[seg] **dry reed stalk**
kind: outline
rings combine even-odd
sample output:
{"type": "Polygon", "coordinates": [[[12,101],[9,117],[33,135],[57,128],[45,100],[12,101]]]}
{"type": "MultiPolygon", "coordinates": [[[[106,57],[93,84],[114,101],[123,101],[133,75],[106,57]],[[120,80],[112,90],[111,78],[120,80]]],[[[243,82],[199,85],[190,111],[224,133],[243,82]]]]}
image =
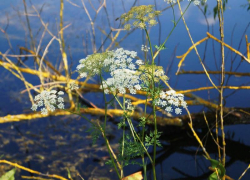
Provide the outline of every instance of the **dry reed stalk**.
{"type": "Polygon", "coordinates": [[[181,16],[186,29],[188,33],[190,39],[197,55],[202,66],[206,74],[206,75],[208,78],[210,82],[213,86],[215,89],[219,91],[219,90],[212,80],[210,76],[207,72],[206,68],[202,61],[198,51],[194,42],[190,33],[189,29],[187,25],[184,17],[183,14],[180,4],[179,0],[177,0],[178,6],[181,13],[181,16]]]}
{"type": "MultiPolygon", "coordinates": [[[[225,76],[225,62],[224,45],[225,47],[224,38],[224,18],[223,9],[222,0],[218,0],[217,3],[218,15],[220,28],[220,32],[221,40],[220,39],[221,45],[221,54],[222,58],[221,65],[221,79],[220,96],[220,119],[221,125],[222,141],[222,163],[223,167],[225,167],[226,161],[226,146],[225,137],[224,126],[224,122],[223,113],[224,115],[223,106],[223,100],[224,100],[223,96],[225,76]]],[[[225,176],[221,178],[223,179],[221,180],[225,180],[225,176]]]]}
{"type": "Polygon", "coordinates": [[[53,174],[52,175],[48,174],[44,174],[40,172],[27,168],[16,163],[13,163],[9,161],[5,160],[0,160],[0,163],[8,164],[15,167],[31,173],[33,174],[37,174],[38,175],[47,177],[54,178],[62,180],[69,180],[61,176],[53,174]]]}

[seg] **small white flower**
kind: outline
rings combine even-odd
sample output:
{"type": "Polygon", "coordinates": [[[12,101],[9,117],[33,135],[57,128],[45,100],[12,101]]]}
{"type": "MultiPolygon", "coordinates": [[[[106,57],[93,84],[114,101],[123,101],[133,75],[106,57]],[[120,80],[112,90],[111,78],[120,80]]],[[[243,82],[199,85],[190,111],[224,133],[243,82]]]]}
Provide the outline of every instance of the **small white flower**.
{"type": "Polygon", "coordinates": [[[109,90],[107,89],[105,89],[104,92],[105,94],[109,94],[109,90]]]}
{"type": "Polygon", "coordinates": [[[55,112],[55,106],[51,105],[49,105],[49,110],[53,112],[54,110],[55,112]]]}
{"type": "Polygon", "coordinates": [[[174,101],[173,104],[174,106],[178,107],[179,105],[179,101],[177,100],[178,101],[174,101]]]}
{"type": "Polygon", "coordinates": [[[175,111],[176,114],[181,114],[182,113],[182,109],[178,108],[176,108],[175,111]]]}
{"type": "Polygon", "coordinates": [[[64,109],[64,105],[65,104],[61,103],[59,104],[58,105],[59,110],[60,109],[64,109]]]}
{"type": "Polygon", "coordinates": [[[59,103],[64,102],[64,99],[62,97],[58,97],[58,101],[59,103]]]}
{"type": "Polygon", "coordinates": [[[32,104],[34,105],[30,108],[34,111],[36,111],[38,107],[36,104],[32,104]]]}
{"type": "Polygon", "coordinates": [[[55,90],[51,90],[50,93],[52,94],[56,94],[58,92],[55,90]]]}
{"type": "Polygon", "coordinates": [[[58,94],[59,95],[64,95],[64,92],[63,91],[59,91],[58,94]]]}
{"type": "Polygon", "coordinates": [[[135,65],[131,63],[132,64],[129,64],[128,68],[132,70],[136,69],[135,65]]]}
{"type": "Polygon", "coordinates": [[[87,73],[86,72],[82,72],[81,74],[80,72],[80,77],[83,78],[87,77],[87,73]]]}
{"type": "Polygon", "coordinates": [[[137,90],[140,90],[141,88],[142,87],[138,84],[133,87],[137,90]]]}
{"type": "Polygon", "coordinates": [[[184,101],[182,101],[181,104],[182,107],[185,108],[187,107],[187,103],[184,101]]]}
{"type": "Polygon", "coordinates": [[[162,101],[161,104],[162,106],[166,106],[167,105],[167,101],[162,101]]]}
{"type": "Polygon", "coordinates": [[[132,94],[136,94],[136,90],[134,89],[129,89],[130,93],[132,94]]]}
{"type": "Polygon", "coordinates": [[[85,67],[85,65],[84,64],[80,64],[75,68],[78,70],[79,70],[85,67]]]}
{"type": "Polygon", "coordinates": [[[40,94],[38,95],[36,95],[34,100],[36,101],[40,100],[41,96],[40,94]]]}
{"type": "Polygon", "coordinates": [[[55,104],[56,102],[56,100],[55,99],[51,99],[50,102],[51,104],[55,104]]]}
{"type": "Polygon", "coordinates": [[[148,51],[150,48],[145,45],[142,45],[141,47],[141,51],[148,52],[148,51]]]}
{"type": "Polygon", "coordinates": [[[83,59],[79,60],[79,63],[85,63],[83,62],[87,59],[83,59]]]}
{"type": "Polygon", "coordinates": [[[193,4],[194,2],[194,5],[198,6],[200,3],[200,1],[198,0],[194,0],[193,4]]]}
{"type": "Polygon", "coordinates": [[[163,91],[161,91],[160,94],[160,98],[164,99],[165,97],[166,99],[166,93],[163,91]]]}
{"type": "Polygon", "coordinates": [[[136,62],[137,66],[138,64],[139,66],[144,64],[145,63],[141,60],[137,60],[136,62]]]}
{"type": "Polygon", "coordinates": [[[42,108],[41,111],[42,116],[43,115],[47,115],[48,113],[48,112],[46,108],[42,108]]]}
{"type": "Polygon", "coordinates": [[[171,106],[167,106],[169,107],[166,107],[165,111],[170,112],[174,111],[173,110],[171,106]]]}
{"type": "Polygon", "coordinates": [[[119,93],[123,94],[127,93],[126,92],[125,88],[121,87],[119,89],[118,87],[119,93]]]}
{"type": "Polygon", "coordinates": [[[171,106],[174,102],[171,98],[168,102],[171,106]]]}
{"type": "Polygon", "coordinates": [[[43,106],[43,101],[41,99],[39,102],[38,100],[37,106],[39,107],[43,106]]]}

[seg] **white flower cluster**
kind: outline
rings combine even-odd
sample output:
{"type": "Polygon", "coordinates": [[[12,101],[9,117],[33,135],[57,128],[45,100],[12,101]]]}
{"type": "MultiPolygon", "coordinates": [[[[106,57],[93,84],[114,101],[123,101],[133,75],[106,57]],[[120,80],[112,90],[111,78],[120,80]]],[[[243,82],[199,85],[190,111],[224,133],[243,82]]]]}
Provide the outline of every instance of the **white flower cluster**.
{"type": "Polygon", "coordinates": [[[141,47],[141,51],[148,52],[150,48],[145,45],[142,45],[141,47]]]}
{"type": "Polygon", "coordinates": [[[138,74],[139,73],[136,73],[137,66],[139,66],[143,64],[143,60],[137,60],[136,63],[133,63],[133,57],[134,59],[137,55],[138,54],[134,51],[130,51],[120,48],[114,51],[113,52],[113,57],[104,60],[104,65],[109,67],[111,77],[104,81],[103,83],[103,87],[99,88],[103,88],[105,93],[115,92],[118,90],[119,93],[124,94],[126,93],[126,89],[127,87],[131,94],[136,94],[136,90],[140,90],[141,89],[140,82],[140,78],[138,74]]]}
{"type": "Polygon", "coordinates": [[[90,55],[89,55],[84,59],[82,59],[78,62],[80,63],[76,68],[79,73],[81,78],[84,78],[88,76],[93,76],[99,74],[100,74],[103,69],[103,67],[108,65],[107,62],[112,61],[112,51],[108,51],[108,52],[101,53],[97,53],[90,55]],[[108,59],[111,58],[111,60],[108,59]],[[106,62],[103,61],[106,60],[106,62]]]}
{"type": "Polygon", "coordinates": [[[162,66],[150,65],[141,65],[138,70],[139,76],[140,74],[140,78],[146,85],[151,79],[152,81],[152,77],[151,75],[153,72],[154,76],[154,82],[156,83],[160,81],[160,80],[165,81],[169,80],[168,79],[168,77],[166,76],[162,66]]]}
{"type": "Polygon", "coordinates": [[[41,92],[41,94],[36,95],[34,100],[37,102],[30,108],[34,111],[36,111],[38,107],[40,107],[45,106],[45,107],[41,109],[41,114],[46,115],[48,114],[48,110],[53,112],[57,106],[60,109],[64,109],[64,99],[57,95],[64,95],[64,92],[60,91],[58,92],[55,90],[47,91],[45,90],[41,92]]]}
{"type": "Polygon", "coordinates": [[[164,110],[168,112],[170,112],[169,113],[173,111],[173,108],[176,114],[180,114],[182,113],[182,109],[180,107],[186,108],[187,107],[187,103],[184,100],[184,95],[182,94],[177,94],[174,90],[170,90],[165,92],[163,91],[161,91],[160,96],[161,97],[157,99],[156,104],[156,105],[166,109],[164,110]]]}
{"type": "MultiPolygon", "coordinates": [[[[196,5],[200,5],[201,1],[205,3],[208,1],[206,0],[187,0],[190,1],[188,2],[193,1],[193,4],[196,5]]],[[[176,0],[163,0],[169,4],[177,3],[176,2],[176,0]]]]}

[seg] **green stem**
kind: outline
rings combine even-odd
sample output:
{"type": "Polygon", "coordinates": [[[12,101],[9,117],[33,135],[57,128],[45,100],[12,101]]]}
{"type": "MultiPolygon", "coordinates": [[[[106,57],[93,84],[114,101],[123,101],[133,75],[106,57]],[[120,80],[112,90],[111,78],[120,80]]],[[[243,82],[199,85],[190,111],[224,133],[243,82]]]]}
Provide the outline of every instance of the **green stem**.
{"type": "MultiPolygon", "coordinates": [[[[142,160],[144,175],[144,180],[147,180],[147,168],[146,170],[147,167],[145,161],[144,154],[142,154],[142,160]]],[[[144,141],[145,129],[145,124],[143,124],[142,131],[142,135],[141,140],[144,141]]],[[[144,119],[146,115],[147,103],[147,99],[148,99],[146,95],[146,99],[144,113],[144,119]]]]}
{"type": "Polygon", "coordinates": [[[154,73],[154,60],[152,47],[151,42],[147,29],[145,29],[146,35],[150,45],[151,56],[152,58],[152,62],[151,67],[152,65],[151,80],[151,84],[152,90],[151,92],[153,108],[154,125],[154,138],[153,155],[153,160],[152,167],[154,179],[154,180],[158,179],[156,177],[155,165],[156,153],[156,137],[158,132],[157,131],[157,123],[156,118],[155,105],[154,100],[155,102],[155,90],[154,73]]]}
{"type": "Polygon", "coordinates": [[[119,178],[120,179],[121,179],[121,175],[119,173],[117,168],[112,154],[110,149],[109,148],[108,144],[108,140],[106,136],[106,130],[107,114],[107,110],[108,102],[105,95],[103,85],[103,79],[101,75],[100,75],[102,90],[103,88],[103,93],[105,104],[105,118],[103,132],[103,137],[105,140],[106,145],[111,159],[113,166],[114,167],[117,174],[119,178]]]}
{"type": "Polygon", "coordinates": [[[190,2],[184,11],[182,15],[182,17],[181,15],[177,21],[177,23],[175,23],[174,27],[173,27],[168,35],[164,41],[162,45],[161,43],[161,45],[154,55],[153,58],[153,62],[155,58],[156,58],[160,51],[164,46],[172,33],[179,22],[186,12],[191,3],[191,0],[190,2]]]}
{"type": "MultiPolygon", "coordinates": [[[[125,114],[125,116],[128,122],[130,129],[131,132],[134,139],[135,140],[139,140],[140,143],[148,157],[151,163],[153,163],[153,161],[150,155],[147,150],[147,149],[144,145],[142,141],[138,135],[133,127],[133,125],[131,121],[130,121],[128,116],[125,114]]],[[[121,108],[122,108],[122,105],[118,98],[115,96],[116,99],[121,108]]]]}
{"type": "Polygon", "coordinates": [[[150,46],[150,50],[152,59],[152,64],[154,64],[153,53],[153,51],[151,41],[149,37],[149,35],[147,29],[145,29],[146,35],[150,46]]]}
{"type": "MultiPolygon", "coordinates": [[[[123,128],[122,126],[123,130],[122,145],[122,159],[124,155],[124,149],[125,135],[125,117],[123,117],[123,128]]],[[[124,177],[123,166],[123,160],[121,163],[121,177],[123,178],[124,177]]],[[[125,95],[123,95],[123,110],[125,110],[125,95]]]]}

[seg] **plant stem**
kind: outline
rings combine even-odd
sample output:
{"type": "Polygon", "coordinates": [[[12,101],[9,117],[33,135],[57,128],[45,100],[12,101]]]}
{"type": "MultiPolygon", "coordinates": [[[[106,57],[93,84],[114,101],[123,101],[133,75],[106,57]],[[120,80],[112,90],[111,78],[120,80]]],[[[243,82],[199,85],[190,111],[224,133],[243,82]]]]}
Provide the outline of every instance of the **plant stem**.
{"type": "Polygon", "coordinates": [[[151,42],[147,29],[145,29],[146,34],[150,47],[151,54],[152,60],[151,64],[152,69],[151,76],[151,83],[152,91],[151,91],[153,110],[154,126],[154,137],[153,154],[153,160],[152,167],[154,180],[158,179],[156,177],[155,165],[156,153],[156,138],[158,133],[157,128],[156,114],[155,107],[155,90],[154,73],[154,63],[153,52],[151,42]]]}
{"type": "MultiPolygon", "coordinates": [[[[105,104],[105,116],[104,127],[103,129],[100,127],[103,134],[103,137],[105,140],[106,145],[111,159],[113,166],[114,167],[117,174],[119,178],[120,179],[121,179],[121,175],[119,173],[117,168],[112,154],[110,149],[111,147],[109,149],[109,145],[108,140],[106,136],[106,128],[107,116],[107,112],[108,102],[106,98],[105,94],[103,89],[103,92],[103,93],[105,104]]],[[[103,88],[104,89],[103,86],[103,81],[102,81],[103,79],[101,75],[100,75],[102,90],[103,88]]]]}
{"type": "MultiPolygon", "coordinates": [[[[147,180],[147,168],[146,170],[147,167],[145,161],[144,154],[142,154],[142,160],[143,166],[144,176],[144,180],[147,180]]],[[[145,126],[145,124],[143,124],[142,131],[142,135],[141,139],[144,143],[145,126]]],[[[146,99],[144,113],[144,119],[146,115],[147,103],[148,97],[146,94],[146,99]]],[[[145,120],[146,122],[146,119],[145,120]]]]}
{"type": "Polygon", "coordinates": [[[182,15],[181,13],[181,15],[177,21],[174,26],[171,30],[170,32],[164,41],[160,46],[159,48],[154,55],[153,58],[154,60],[156,58],[162,48],[163,48],[170,36],[173,32],[180,20],[184,15],[189,7],[191,3],[192,2],[190,2],[184,11],[182,15]]]}
{"type": "MultiPolygon", "coordinates": [[[[124,149],[125,135],[125,117],[123,117],[123,125],[122,123],[123,127],[122,125],[123,130],[122,141],[122,159],[124,155],[124,149]]],[[[121,177],[123,178],[124,177],[123,166],[123,162],[121,162],[121,177]]],[[[125,95],[123,95],[123,110],[125,110],[125,95]]]]}
{"type": "MultiPolygon", "coordinates": [[[[225,76],[225,62],[224,49],[224,45],[225,44],[221,43],[221,54],[222,58],[221,67],[221,80],[220,97],[220,117],[221,123],[222,141],[222,155],[223,155],[222,160],[222,164],[225,168],[226,157],[226,153],[225,148],[226,150],[225,136],[224,127],[223,110],[223,88],[225,76]]],[[[220,29],[221,41],[224,42],[224,24],[223,9],[222,0],[218,0],[220,1],[217,1],[218,12],[218,16],[220,25],[220,29]]],[[[223,178],[223,180],[225,179],[225,175],[223,178]]]]}

